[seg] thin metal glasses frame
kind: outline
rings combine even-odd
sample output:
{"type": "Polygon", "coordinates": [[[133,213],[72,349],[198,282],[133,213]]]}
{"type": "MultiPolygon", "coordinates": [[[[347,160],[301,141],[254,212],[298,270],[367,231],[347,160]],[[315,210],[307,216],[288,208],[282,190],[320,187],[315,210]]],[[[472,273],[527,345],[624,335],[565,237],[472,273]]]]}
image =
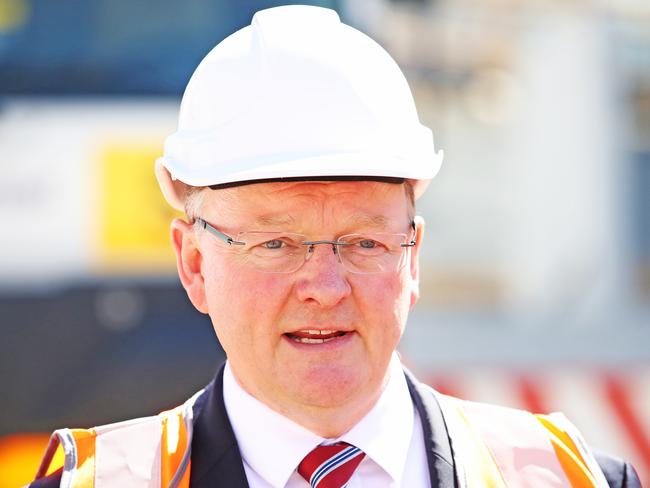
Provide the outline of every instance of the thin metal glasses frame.
{"type": "MultiPolygon", "coordinates": [[[[209,232],[226,243],[230,245],[242,246],[247,243],[236,240],[222,232],[201,218],[197,216],[196,221],[199,227],[209,232]]],[[[314,246],[321,244],[331,244],[335,253],[337,246],[346,245],[352,245],[349,243],[340,241],[322,240],[316,241],[302,241],[303,245],[309,246],[308,252],[313,252],[314,246]]],[[[416,245],[416,240],[413,239],[406,243],[401,243],[399,247],[412,247],[416,245]]],[[[411,226],[412,230],[416,230],[415,220],[411,220],[411,226]]]]}

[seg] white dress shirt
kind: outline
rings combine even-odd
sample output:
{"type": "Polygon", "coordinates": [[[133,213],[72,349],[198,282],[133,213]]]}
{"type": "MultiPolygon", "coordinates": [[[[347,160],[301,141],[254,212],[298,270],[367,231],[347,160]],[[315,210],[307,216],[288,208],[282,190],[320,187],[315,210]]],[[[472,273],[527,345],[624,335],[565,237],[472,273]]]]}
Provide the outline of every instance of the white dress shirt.
{"type": "Polygon", "coordinates": [[[407,487],[411,488],[430,487],[429,474],[420,419],[413,405],[399,358],[394,354],[389,367],[390,375],[388,383],[374,407],[350,430],[337,439],[326,439],[319,436],[269,408],[249,394],[237,382],[227,362],[224,374],[224,398],[226,409],[238,443],[250,488],[309,488],[309,484],[297,473],[296,468],[303,458],[319,444],[343,441],[360,448],[366,455],[348,483],[348,488],[407,487]]]}

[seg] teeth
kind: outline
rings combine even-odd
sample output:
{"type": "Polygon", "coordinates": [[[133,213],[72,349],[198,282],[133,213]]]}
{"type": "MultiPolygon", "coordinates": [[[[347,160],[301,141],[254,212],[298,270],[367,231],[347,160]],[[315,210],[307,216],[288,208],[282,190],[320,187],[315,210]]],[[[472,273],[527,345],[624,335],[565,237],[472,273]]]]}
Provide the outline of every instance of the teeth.
{"type": "Polygon", "coordinates": [[[339,338],[347,333],[343,331],[333,330],[317,330],[305,329],[296,332],[286,334],[288,337],[297,342],[307,344],[321,344],[339,338]],[[301,335],[310,336],[308,337],[301,337],[301,335]]]}
{"type": "Polygon", "coordinates": [[[295,337],[294,335],[293,340],[294,340],[301,343],[310,344],[316,344],[328,342],[332,340],[337,338],[338,337],[324,338],[326,339],[307,338],[295,337]]]}
{"type": "Polygon", "coordinates": [[[327,335],[332,334],[338,332],[335,330],[302,330],[301,333],[305,333],[311,335],[327,335]]]}

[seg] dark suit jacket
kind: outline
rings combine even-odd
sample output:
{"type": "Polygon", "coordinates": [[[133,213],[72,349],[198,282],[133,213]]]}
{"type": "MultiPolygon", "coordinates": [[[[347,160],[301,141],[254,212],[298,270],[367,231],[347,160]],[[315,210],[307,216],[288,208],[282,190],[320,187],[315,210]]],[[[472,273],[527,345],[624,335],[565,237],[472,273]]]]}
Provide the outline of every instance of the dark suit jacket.
{"type": "MultiPolygon", "coordinates": [[[[217,487],[244,488],[248,486],[239,449],[226,412],[223,397],[223,366],[214,379],[207,387],[205,393],[197,401],[194,407],[194,432],[192,441],[191,470],[190,488],[212,488],[217,487]]],[[[412,398],[422,422],[431,484],[431,488],[449,488],[456,487],[454,465],[447,431],[437,400],[410,373],[406,372],[407,381],[412,398]]],[[[596,452],[596,458],[612,488],[641,488],[640,481],[630,464],[608,455],[596,452]]],[[[31,488],[54,488],[59,486],[60,471],[50,476],[32,483],[31,488]]]]}

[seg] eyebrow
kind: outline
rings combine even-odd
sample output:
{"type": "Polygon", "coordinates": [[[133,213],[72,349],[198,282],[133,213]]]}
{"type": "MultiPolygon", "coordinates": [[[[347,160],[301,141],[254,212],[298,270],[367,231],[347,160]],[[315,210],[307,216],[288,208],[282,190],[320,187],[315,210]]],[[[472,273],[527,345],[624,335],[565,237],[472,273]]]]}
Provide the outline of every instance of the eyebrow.
{"type": "MultiPolygon", "coordinates": [[[[372,228],[382,230],[386,229],[389,226],[390,220],[386,217],[382,215],[354,215],[348,219],[349,227],[356,228],[372,228]]],[[[268,215],[262,215],[254,220],[254,225],[266,227],[289,227],[296,223],[295,219],[291,214],[275,215],[270,214],[268,215]]]]}
{"type": "Polygon", "coordinates": [[[288,214],[283,215],[263,215],[254,220],[254,225],[267,226],[289,226],[295,223],[294,217],[288,214]]]}
{"type": "Polygon", "coordinates": [[[389,223],[389,219],[382,215],[356,215],[350,219],[351,224],[355,227],[370,228],[387,229],[389,223]]]}

